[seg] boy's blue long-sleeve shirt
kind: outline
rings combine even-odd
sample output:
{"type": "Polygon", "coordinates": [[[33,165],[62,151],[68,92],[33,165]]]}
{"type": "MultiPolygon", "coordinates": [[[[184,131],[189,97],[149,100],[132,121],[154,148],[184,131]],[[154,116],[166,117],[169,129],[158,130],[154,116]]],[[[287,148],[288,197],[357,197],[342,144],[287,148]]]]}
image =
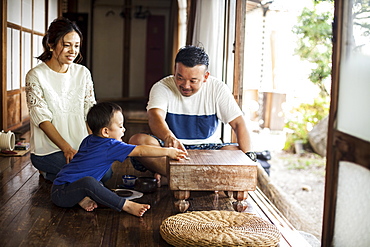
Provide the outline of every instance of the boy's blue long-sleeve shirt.
{"type": "Polygon", "coordinates": [[[99,182],[111,166],[114,161],[118,161],[123,162],[136,146],[137,145],[132,145],[110,138],[104,138],[93,135],[88,135],[82,142],[77,153],[69,164],[66,164],[57,175],[56,179],[54,181],[55,186],[74,182],[84,177],[88,176],[95,177],[99,182]]]}

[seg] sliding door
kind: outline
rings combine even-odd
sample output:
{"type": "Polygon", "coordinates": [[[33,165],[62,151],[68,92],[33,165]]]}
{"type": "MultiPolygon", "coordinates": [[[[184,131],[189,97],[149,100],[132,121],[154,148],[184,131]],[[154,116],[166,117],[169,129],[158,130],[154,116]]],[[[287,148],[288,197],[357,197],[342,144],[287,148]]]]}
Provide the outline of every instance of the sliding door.
{"type": "Polygon", "coordinates": [[[322,246],[370,246],[370,216],[369,212],[370,206],[370,116],[369,112],[370,100],[369,94],[370,90],[370,39],[369,35],[370,11],[369,1],[345,0],[338,0],[335,4],[333,67],[332,99],[329,120],[328,153],[327,162],[326,185],[324,213],[324,220],[322,246]]]}

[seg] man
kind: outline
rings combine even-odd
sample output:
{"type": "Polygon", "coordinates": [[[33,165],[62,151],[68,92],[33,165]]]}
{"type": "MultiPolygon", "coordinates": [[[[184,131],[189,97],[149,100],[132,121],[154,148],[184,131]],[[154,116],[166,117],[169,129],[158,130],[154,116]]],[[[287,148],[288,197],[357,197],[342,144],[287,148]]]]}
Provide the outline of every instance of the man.
{"type": "MultiPolygon", "coordinates": [[[[208,56],[203,49],[195,46],[187,46],[180,49],[175,59],[174,75],[166,77],[154,84],[150,92],[149,101],[147,106],[147,110],[149,125],[153,135],[145,134],[144,133],[136,134],[130,138],[129,143],[137,145],[142,144],[169,147],[175,147],[186,151],[186,149],[203,149],[212,150],[223,149],[239,149],[246,153],[251,150],[250,136],[245,123],[242,112],[236,102],[226,84],[211,76],[208,70],[209,60],[208,56]],[[220,121],[231,126],[235,133],[237,138],[237,143],[222,143],[220,138],[218,129],[220,121]]],[[[149,170],[155,173],[155,177],[163,184],[166,184],[166,165],[165,158],[136,158],[131,160],[133,165],[137,170],[144,171],[149,170]]]]}

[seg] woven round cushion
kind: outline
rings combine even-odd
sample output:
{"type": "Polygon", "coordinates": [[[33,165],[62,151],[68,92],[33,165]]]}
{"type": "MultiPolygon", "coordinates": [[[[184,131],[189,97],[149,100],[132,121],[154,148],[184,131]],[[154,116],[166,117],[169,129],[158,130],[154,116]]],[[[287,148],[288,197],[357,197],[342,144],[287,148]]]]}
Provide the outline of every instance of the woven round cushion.
{"type": "Polygon", "coordinates": [[[160,233],[163,239],[168,243],[174,246],[276,246],[280,239],[280,233],[274,225],[254,215],[246,213],[241,213],[233,211],[215,211],[197,211],[179,214],[169,217],[163,221],[160,227],[160,233]]]}

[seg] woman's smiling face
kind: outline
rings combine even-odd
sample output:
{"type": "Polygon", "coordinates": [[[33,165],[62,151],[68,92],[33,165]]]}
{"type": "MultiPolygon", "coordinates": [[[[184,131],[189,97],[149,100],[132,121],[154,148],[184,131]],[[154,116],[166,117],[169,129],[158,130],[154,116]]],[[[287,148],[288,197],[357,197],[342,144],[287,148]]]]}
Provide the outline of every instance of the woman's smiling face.
{"type": "Polygon", "coordinates": [[[80,37],[77,32],[73,31],[68,33],[56,44],[56,45],[53,51],[52,52],[52,56],[51,60],[56,60],[59,64],[63,66],[72,64],[78,55],[80,51],[80,44],[81,40],[80,37]]]}

